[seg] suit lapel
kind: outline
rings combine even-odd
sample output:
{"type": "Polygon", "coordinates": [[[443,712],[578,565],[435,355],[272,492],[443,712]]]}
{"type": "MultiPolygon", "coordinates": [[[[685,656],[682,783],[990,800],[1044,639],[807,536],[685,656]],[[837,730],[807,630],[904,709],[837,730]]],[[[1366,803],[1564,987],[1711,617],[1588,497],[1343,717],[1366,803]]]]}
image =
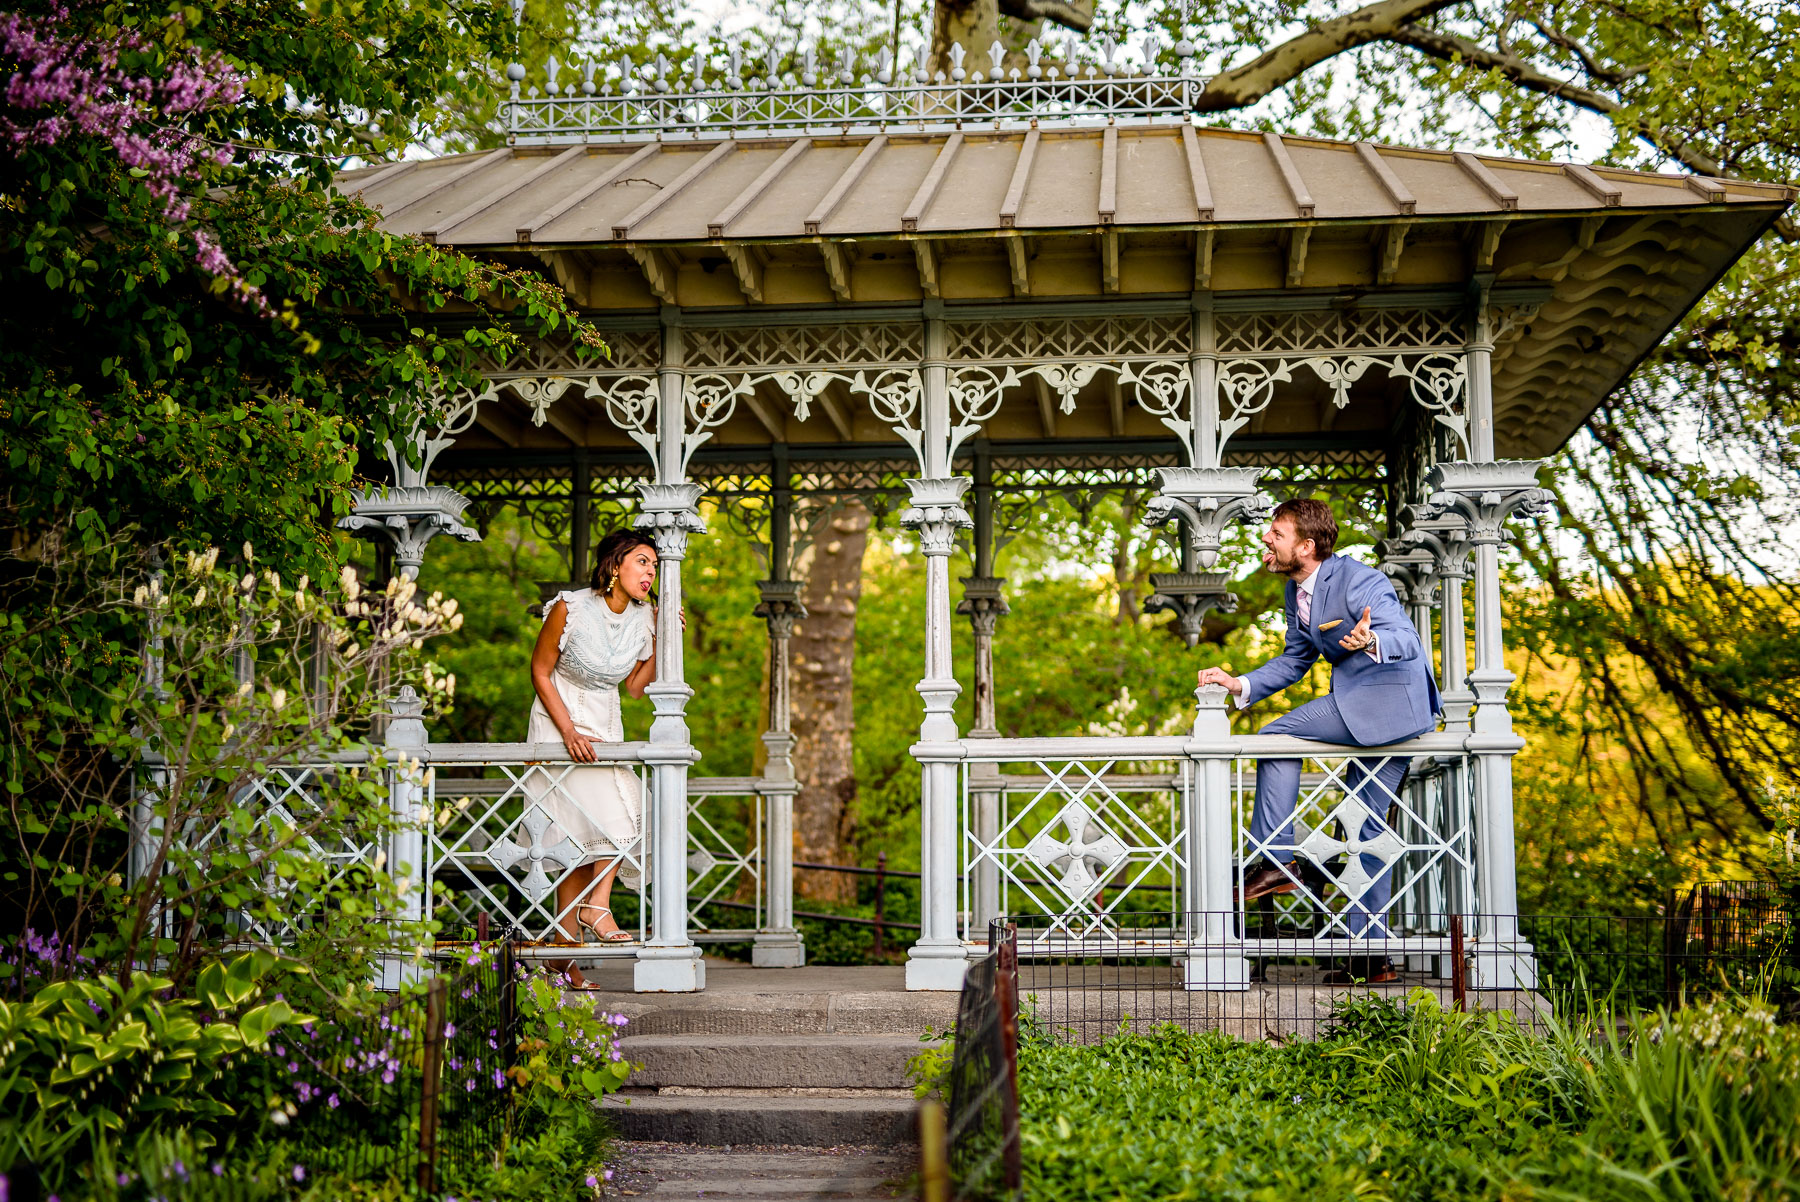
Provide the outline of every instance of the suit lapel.
{"type": "Polygon", "coordinates": [[[1333,620],[1333,616],[1339,616],[1340,606],[1334,606],[1337,559],[1335,555],[1323,561],[1316,574],[1311,611],[1312,627],[1310,633],[1322,652],[1326,649],[1328,635],[1319,631],[1320,624],[1333,620]]]}

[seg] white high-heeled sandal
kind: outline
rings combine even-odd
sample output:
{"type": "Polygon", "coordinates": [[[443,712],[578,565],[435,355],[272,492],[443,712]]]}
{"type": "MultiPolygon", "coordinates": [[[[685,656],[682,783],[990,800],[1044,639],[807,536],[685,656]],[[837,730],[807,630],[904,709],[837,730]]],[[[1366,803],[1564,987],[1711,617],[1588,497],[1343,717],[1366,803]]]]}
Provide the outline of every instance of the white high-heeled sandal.
{"type": "Polygon", "coordinates": [[[576,907],[575,915],[578,931],[589,933],[594,937],[590,940],[584,938],[583,942],[616,943],[632,942],[637,938],[633,933],[617,927],[610,931],[603,931],[594,923],[590,922],[582,916],[584,912],[591,912],[602,915],[612,915],[611,908],[587,904],[576,907]]]}

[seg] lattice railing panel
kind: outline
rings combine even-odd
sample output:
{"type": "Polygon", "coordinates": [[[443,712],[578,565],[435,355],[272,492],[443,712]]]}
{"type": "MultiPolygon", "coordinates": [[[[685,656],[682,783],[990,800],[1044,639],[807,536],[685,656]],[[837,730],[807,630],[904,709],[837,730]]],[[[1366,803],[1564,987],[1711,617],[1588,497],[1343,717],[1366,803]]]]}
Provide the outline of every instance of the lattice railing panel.
{"type": "MultiPolygon", "coordinates": [[[[1263,863],[1287,861],[1292,893],[1277,895],[1276,910],[1285,923],[1318,937],[1377,937],[1405,926],[1404,914],[1418,910],[1413,901],[1423,893],[1443,894],[1446,873],[1473,879],[1473,808],[1461,796],[1446,796],[1441,782],[1427,789],[1387,787],[1376,775],[1393,757],[1359,757],[1344,754],[1308,757],[1289,838],[1278,829],[1260,843],[1251,832],[1257,760],[1237,759],[1233,775],[1238,871],[1263,863]],[[1384,874],[1388,879],[1385,899],[1379,883],[1384,874]]],[[[1471,775],[1465,771],[1448,778],[1467,783],[1471,775]]]]}
{"type": "Polygon", "coordinates": [[[970,885],[984,870],[997,874],[1000,913],[1026,912],[1058,915],[1058,930],[1074,938],[1118,933],[1116,914],[1175,908],[1186,870],[1181,841],[1181,786],[1133,779],[1112,761],[1034,761],[1001,767],[1023,768],[1040,783],[1006,785],[1000,795],[997,828],[987,836],[977,829],[975,790],[965,768],[962,792],[962,829],[966,912],[970,885]]]}
{"type": "MultiPolygon", "coordinates": [[[[586,862],[597,864],[601,873],[618,867],[613,896],[644,889],[651,807],[643,804],[638,832],[622,847],[585,851],[558,823],[559,814],[585,819],[595,828],[623,836],[618,815],[591,810],[573,773],[594,770],[567,763],[504,762],[482,765],[482,779],[433,779],[429,804],[433,820],[427,835],[427,857],[434,886],[432,905],[440,920],[472,926],[479,912],[530,941],[557,942],[576,930],[572,907],[558,902],[557,887],[586,862]]],[[[648,798],[646,774],[637,764],[626,762],[604,767],[621,774],[620,788],[635,787],[648,798]]],[[[639,938],[647,928],[649,905],[639,904],[639,938]]]]}

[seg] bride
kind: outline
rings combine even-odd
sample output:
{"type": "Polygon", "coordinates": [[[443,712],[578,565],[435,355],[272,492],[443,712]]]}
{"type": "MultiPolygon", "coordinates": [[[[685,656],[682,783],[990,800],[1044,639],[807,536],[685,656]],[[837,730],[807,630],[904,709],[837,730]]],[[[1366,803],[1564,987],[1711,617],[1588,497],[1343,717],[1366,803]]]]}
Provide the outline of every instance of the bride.
{"type": "Polygon", "coordinates": [[[556,831],[546,832],[546,842],[556,844],[564,834],[582,849],[582,859],[565,874],[556,889],[559,929],[571,941],[623,943],[636,937],[618,926],[609,904],[615,878],[632,888],[641,886],[643,802],[638,776],[626,765],[601,765],[593,743],[624,742],[618,685],[640,698],[655,678],[655,607],[650,603],[657,573],[657,552],[650,537],[631,529],[606,535],[596,550],[596,565],[590,588],[561,592],[548,607],[530,662],[536,699],[529,713],[528,742],[562,742],[577,767],[564,770],[535,768],[526,781],[526,793],[555,821],[556,831]]]}

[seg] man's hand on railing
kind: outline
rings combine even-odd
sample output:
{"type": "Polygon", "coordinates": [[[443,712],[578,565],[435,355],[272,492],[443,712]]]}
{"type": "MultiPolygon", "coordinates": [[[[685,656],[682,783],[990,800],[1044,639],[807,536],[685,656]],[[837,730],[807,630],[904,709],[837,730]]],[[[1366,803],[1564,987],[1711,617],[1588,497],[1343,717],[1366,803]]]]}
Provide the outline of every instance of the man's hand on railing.
{"type": "Polygon", "coordinates": [[[1233,695],[1241,693],[1243,686],[1242,680],[1231,672],[1229,665],[1218,667],[1211,667],[1200,670],[1197,682],[1199,686],[1214,685],[1222,686],[1233,695]]]}
{"type": "Polygon", "coordinates": [[[579,763],[591,763],[596,761],[596,754],[589,739],[579,733],[572,725],[560,732],[565,746],[568,751],[570,759],[579,763]]]}

